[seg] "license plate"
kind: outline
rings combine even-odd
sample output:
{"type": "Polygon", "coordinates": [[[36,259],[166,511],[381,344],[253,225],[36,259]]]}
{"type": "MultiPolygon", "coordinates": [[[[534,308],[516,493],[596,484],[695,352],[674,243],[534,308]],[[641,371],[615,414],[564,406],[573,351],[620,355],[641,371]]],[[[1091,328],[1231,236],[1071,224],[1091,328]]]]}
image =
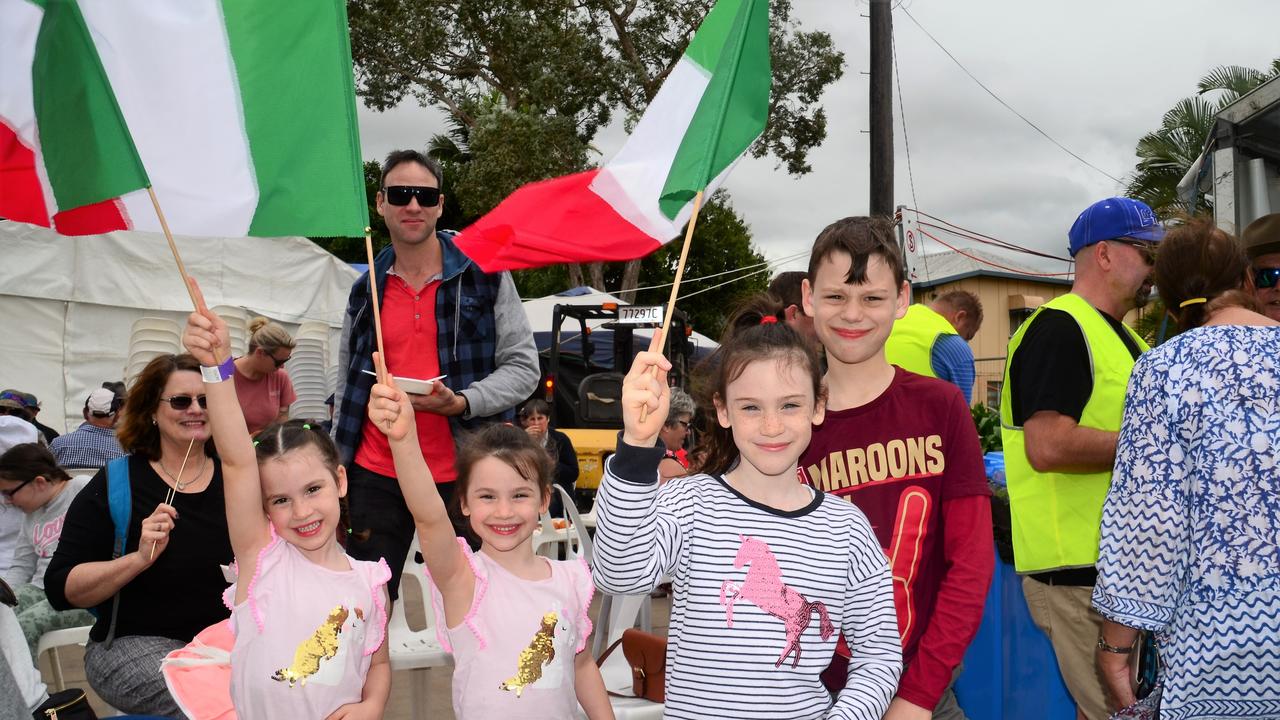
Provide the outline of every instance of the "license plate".
{"type": "Polygon", "coordinates": [[[621,324],[631,324],[635,325],[646,324],[662,324],[663,318],[664,306],[621,306],[618,310],[619,314],[617,322],[621,324]]]}

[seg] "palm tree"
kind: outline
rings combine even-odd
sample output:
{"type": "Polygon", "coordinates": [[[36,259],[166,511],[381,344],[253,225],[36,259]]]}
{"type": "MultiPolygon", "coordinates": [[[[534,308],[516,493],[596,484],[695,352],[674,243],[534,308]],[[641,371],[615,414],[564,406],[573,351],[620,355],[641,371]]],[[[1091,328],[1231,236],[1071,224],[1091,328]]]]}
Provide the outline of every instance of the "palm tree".
{"type": "Polygon", "coordinates": [[[1231,65],[1216,67],[1199,80],[1196,96],[1182,99],[1164,115],[1160,128],[1139,138],[1136,150],[1139,159],[1134,172],[1129,179],[1126,194],[1147,203],[1160,215],[1165,217],[1188,209],[1177,194],[1177,184],[1199,156],[1219,111],[1263,83],[1280,76],[1280,57],[1264,70],[1231,65]]]}

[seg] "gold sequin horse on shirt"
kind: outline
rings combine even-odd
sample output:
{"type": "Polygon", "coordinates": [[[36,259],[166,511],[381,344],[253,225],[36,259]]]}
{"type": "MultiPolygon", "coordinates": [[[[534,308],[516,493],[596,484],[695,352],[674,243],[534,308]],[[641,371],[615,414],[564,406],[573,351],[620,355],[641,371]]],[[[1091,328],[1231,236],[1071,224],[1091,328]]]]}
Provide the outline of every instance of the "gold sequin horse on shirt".
{"type": "MultiPolygon", "coordinates": [[[[317,630],[297,647],[292,664],[275,672],[271,678],[277,681],[286,682],[293,688],[296,683],[305,686],[308,678],[318,672],[322,661],[331,659],[336,655],[339,648],[339,635],[350,612],[343,606],[335,607],[317,630]]],[[[354,612],[358,619],[363,620],[363,611],[357,607],[354,612]]]]}
{"type": "Polygon", "coordinates": [[[500,690],[514,691],[519,698],[525,688],[541,679],[544,666],[549,665],[555,658],[554,641],[554,633],[558,618],[557,612],[548,612],[542,617],[541,625],[528,646],[519,653],[517,674],[500,684],[500,690]]]}

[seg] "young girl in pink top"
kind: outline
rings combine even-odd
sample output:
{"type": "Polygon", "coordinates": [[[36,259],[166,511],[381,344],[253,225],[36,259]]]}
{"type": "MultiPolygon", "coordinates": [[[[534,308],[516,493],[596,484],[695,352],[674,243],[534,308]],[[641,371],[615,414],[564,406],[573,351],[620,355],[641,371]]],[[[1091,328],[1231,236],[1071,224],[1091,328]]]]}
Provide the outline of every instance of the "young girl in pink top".
{"type": "Polygon", "coordinates": [[[384,562],[359,562],[348,557],[337,539],[342,530],[340,500],[346,493],[346,477],[330,438],[318,427],[297,420],[267,427],[251,441],[229,372],[218,373],[230,356],[226,325],[207,308],[193,281],[201,309],[190,315],[183,343],[204,368],[209,418],[223,466],[227,520],[239,578],[225,593],[235,637],[231,658],[231,697],[240,718],[320,718],[351,720],[382,717],[390,687],[390,668],[384,639],[386,624],[386,583],[391,573],[384,562]]]}
{"type": "Polygon", "coordinates": [[[454,504],[482,545],[474,554],[464,539],[459,539],[420,450],[413,411],[405,393],[397,389],[375,353],[375,363],[385,380],[371,388],[369,420],[388,436],[402,492],[415,521],[433,592],[442,644],[454,654],[455,666],[452,688],[454,712],[459,720],[509,718],[558,720],[576,718],[579,703],[591,720],[614,718],[598,668],[586,648],[592,627],[588,614],[593,588],[589,570],[582,560],[554,561],[535,555],[531,538],[550,501],[552,470],[550,455],[521,429],[506,425],[491,425],[467,438],[459,448],[454,504]]]}

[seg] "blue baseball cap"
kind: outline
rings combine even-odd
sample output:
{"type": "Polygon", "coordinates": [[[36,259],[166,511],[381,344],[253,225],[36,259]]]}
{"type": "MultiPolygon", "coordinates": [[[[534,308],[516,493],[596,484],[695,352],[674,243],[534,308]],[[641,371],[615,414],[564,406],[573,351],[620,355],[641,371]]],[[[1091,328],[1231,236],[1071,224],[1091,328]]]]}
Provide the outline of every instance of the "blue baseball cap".
{"type": "Polygon", "coordinates": [[[1084,210],[1075,221],[1068,234],[1070,255],[1074,257],[1081,249],[1101,241],[1124,238],[1150,242],[1159,242],[1164,236],[1164,229],[1159,223],[1153,210],[1143,202],[1133,199],[1121,197],[1114,197],[1096,202],[1084,210]]]}

